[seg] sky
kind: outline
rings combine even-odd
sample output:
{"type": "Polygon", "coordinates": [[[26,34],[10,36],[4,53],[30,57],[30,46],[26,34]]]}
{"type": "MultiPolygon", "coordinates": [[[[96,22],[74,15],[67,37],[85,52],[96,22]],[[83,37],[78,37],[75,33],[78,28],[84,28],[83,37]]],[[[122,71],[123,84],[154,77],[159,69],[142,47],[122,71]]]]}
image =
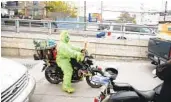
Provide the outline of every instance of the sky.
{"type": "MultiPolygon", "coordinates": [[[[117,18],[120,14],[120,12],[115,12],[105,11],[105,10],[120,11],[118,10],[134,11],[134,12],[145,11],[151,10],[155,11],[159,11],[164,10],[165,1],[167,1],[165,0],[112,0],[108,1],[110,0],[107,0],[103,1],[103,18],[108,19],[113,19],[117,18]]],[[[100,13],[101,11],[101,1],[92,1],[88,0],[86,1],[87,11],[87,15],[88,17],[88,13],[100,13]]],[[[79,13],[82,17],[84,14],[84,1],[75,1],[76,5],[80,6],[79,7],[79,13]]],[[[168,9],[170,9],[171,11],[171,0],[167,0],[168,1],[168,9]]]]}
{"type": "MultiPolygon", "coordinates": [[[[171,10],[171,0],[103,0],[103,11],[102,15],[104,19],[112,19],[112,20],[117,18],[120,14],[120,12],[116,12],[104,11],[107,10],[117,11],[121,10],[132,11],[136,12],[143,11],[154,10],[159,11],[164,10],[164,7],[165,1],[168,1],[168,9],[171,10]]],[[[101,1],[97,0],[86,0],[87,12],[87,18],[89,13],[101,13],[101,1]]],[[[82,0],[73,0],[72,3],[73,1],[78,8],[79,6],[79,14],[80,16],[84,16],[84,1],[82,0]]],[[[40,1],[45,1],[43,0],[37,0],[40,1]]],[[[1,1],[5,1],[7,0],[3,0],[1,1]]],[[[12,1],[14,0],[9,0],[12,1]]],[[[29,0],[25,0],[27,1],[29,0]]],[[[51,0],[53,1],[55,0],[51,0]]]]}

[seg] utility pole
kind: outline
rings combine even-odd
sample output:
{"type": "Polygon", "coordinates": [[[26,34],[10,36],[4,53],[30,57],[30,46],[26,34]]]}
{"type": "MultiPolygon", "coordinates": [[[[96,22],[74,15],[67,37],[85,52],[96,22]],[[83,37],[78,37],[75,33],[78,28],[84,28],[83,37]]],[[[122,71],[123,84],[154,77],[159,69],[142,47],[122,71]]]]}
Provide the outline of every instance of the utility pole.
{"type": "MultiPolygon", "coordinates": [[[[86,1],[84,1],[84,22],[86,23],[87,19],[86,21],[86,1]]],[[[84,30],[86,30],[86,25],[85,23],[84,26],[84,30]]]]}
{"type": "MultiPolygon", "coordinates": [[[[80,5],[79,6],[78,4],[77,13],[77,22],[79,22],[80,12],[80,5]]],[[[79,24],[77,24],[77,30],[79,28],[79,24]]],[[[79,5],[80,3],[80,2],[79,0],[79,5]]]]}
{"type": "Polygon", "coordinates": [[[141,8],[140,6],[141,12],[141,23],[143,23],[144,15],[143,11],[144,13],[144,5],[145,4],[141,3],[141,8]]]}
{"type": "Polygon", "coordinates": [[[165,3],[165,11],[164,16],[164,20],[165,22],[167,11],[167,0],[165,3]]]}
{"type": "Polygon", "coordinates": [[[101,22],[103,22],[103,1],[101,1],[101,22]]]}
{"type": "Polygon", "coordinates": [[[29,16],[27,14],[27,1],[24,1],[24,8],[25,16],[29,16]]]}

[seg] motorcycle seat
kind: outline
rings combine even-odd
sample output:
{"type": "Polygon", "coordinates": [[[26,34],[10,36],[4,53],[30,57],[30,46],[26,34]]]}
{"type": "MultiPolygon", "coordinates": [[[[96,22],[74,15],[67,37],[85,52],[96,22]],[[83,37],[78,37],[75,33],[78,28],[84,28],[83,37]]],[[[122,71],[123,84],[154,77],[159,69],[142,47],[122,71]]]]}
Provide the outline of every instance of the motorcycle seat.
{"type": "Polygon", "coordinates": [[[155,91],[153,90],[145,91],[141,91],[134,88],[129,84],[125,83],[115,83],[114,85],[114,89],[115,91],[122,90],[134,91],[140,96],[146,99],[147,100],[152,100],[155,94],[155,91]]]}
{"type": "Polygon", "coordinates": [[[152,100],[155,94],[155,91],[154,90],[144,91],[135,90],[137,93],[138,94],[147,100],[150,100],[148,101],[152,100]]]}
{"type": "Polygon", "coordinates": [[[115,83],[113,88],[114,88],[115,91],[123,90],[134,91],[134,90],[130,84],[124,83],[115,83]]]}

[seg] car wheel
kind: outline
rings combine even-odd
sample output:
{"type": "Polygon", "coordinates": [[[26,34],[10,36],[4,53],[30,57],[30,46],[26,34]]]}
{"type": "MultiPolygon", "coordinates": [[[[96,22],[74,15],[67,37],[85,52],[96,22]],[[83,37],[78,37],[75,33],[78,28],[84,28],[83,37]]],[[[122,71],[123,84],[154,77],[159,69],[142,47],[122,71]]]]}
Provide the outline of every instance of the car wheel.
{"type": "Polygon", "coordinates": [[[120,37],[116,38],[118,39],[122,38],[120,37]]]}
{"type": "Polygon", "coordinates": [[[123,37],[124,40],[126,40],[126,37],[123,37]]]}

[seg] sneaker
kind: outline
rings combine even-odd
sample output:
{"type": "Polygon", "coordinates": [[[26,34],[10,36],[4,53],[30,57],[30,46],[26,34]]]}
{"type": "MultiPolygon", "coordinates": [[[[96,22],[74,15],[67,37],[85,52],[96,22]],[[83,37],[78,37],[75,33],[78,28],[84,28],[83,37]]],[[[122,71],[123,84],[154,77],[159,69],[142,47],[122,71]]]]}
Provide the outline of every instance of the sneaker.
{"type": "Polygon", "coordinates": [[[68,93],[72,93],[76,90],[73,88],[63,88],[65,87],[61,88],[64,89],[62,90],[68,93]]]}

